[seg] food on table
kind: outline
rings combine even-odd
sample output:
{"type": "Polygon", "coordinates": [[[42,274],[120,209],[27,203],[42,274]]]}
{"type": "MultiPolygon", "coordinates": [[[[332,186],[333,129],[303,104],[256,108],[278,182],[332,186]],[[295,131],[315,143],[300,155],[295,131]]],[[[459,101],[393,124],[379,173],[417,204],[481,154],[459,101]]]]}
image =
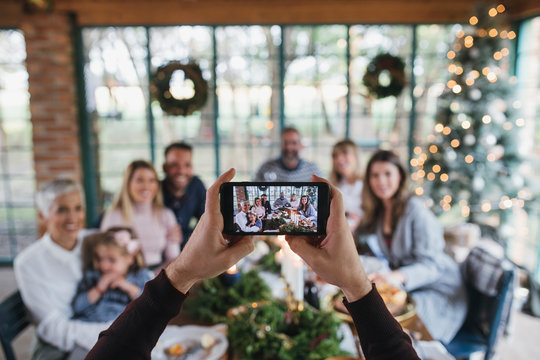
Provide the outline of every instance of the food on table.
{"type": "Polygon", "coordinates": [[[171,355],[176,355],[174,356],[182,355],[184,352],[182,345],[178,344],[174,344],[168,348],[166,352],[171,355]]]}
{"type": "Polygon", "coordinates": [[[216,344],[217,340],[211,334],[207,333],[204,333],[201,339],[201,343],[202,347],[206,349],[210,348],[216,344]]]}
{"type": "Polygon", "coordinates": [[[387,283],[377,284],[377,289],[382,298],[390,312],[394,315],[398,315],[402,313],[406,305],[407,301],[407,295],[405,291],[399,288],[394,286],[387,283]]]}

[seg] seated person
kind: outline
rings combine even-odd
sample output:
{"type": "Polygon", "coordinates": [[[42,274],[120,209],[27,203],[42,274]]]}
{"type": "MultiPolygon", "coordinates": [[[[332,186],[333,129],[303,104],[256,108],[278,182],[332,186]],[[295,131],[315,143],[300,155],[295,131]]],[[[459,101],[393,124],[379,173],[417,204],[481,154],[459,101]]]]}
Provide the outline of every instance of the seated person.
{"type": "Polygon", "coordinates": [[[463,323],[467,310],[467,299],[463,280],[457,263],[444,252],[444,241],[442,228],[433,213],[425,207],[421,199],[407,192],[407,170],[401,163],[397,155],[389,151],[377,151],[370,159],[367,166],[365,182],[362,192],[362,207],[365,211],[361,226],[365,233],[376,234],[376,244],[390,265],[392,272],[367,274],[374,283],[387,283],[404,287],[416,304],[416,311],[433,337],[444,343],[450,342],[463,323]]]}
{"type": "Polygon", "coordinates": [[[311,203],[309,201],[309,197],[306,195],[302,195],[300,200],[300,204],[298,208],[298,212],[305,217],[312,221],[316,222],[317,218],[317,213],[315,209],[311,203]]]}
{"type": "Polygon", "coordinates": [[[241,211],[236,214],[235,219],[234,221],[237,226],[237,230],[239,231],[248,232],[255,232],[251,230],[250,230],[248,226],[246,225],[250,222],[248,222],[248,217],[247,215],[250,209],[250,203],[248,200],[244,200],[246,201],[241,202],[241,211]]]}
{"type": "Polygon", "coordinates": [[[265,209],[265,217],[268,217],[268,215],[272,214],[272,208],[270,204],[270,201],[268,201],[268,198],[266,194],[262,194],[261,197],[261,201],[262,205],[265,209]]]}
{"type": "Polygon", "coordinates": [[[247,219],[248,219],[246,224],[247,230],[244,231],[253,232],[257,232],[262,231],[262,221],[257,216],[254,212],[250,211],[247,215],[247,219]]]}
{"type": "Polygon", "coordinates": [[[274,209],[282,207],[289,207],[291,206],[289,202],[285,197],[284,192],[281,192],[279,198],[275,200],[274,205],[273,204],[274,209]]]}
{"type": "Polygon", "coordinates": [[[300,198],[299,200],[296,196],[296,194],[292,193],[290,199],[290,206],[294,208],[295,209],[297,209],[300,203],[300,198]]]}
{"type": "Polygon", "coordinates": [[[132,239],[130,231],[125,228],[118,228],[91,235],[86,238],[83,248],[83,263],[88,265],[78,286],[72,305],[75,319],[86,321],[112,321],[124,310],[125,306],[140,294],[146,282],[154,278],[153,273],[146,269],[140,243],[136,239],[132,239]]]}
{"type": "Polygon", "coordinates": [[[251,211],[255,212],[255,213],[259,219],[261,219],[265,218],[266,210],[264,206],[263,206],[260,198],[258,197],[256,197],[254,201],[254,206],[252,206],[251,211]]]}
{"type": "Polygon", "coordinates": [[[89,323],[71,319],[73,314],[71,304],[78,283],[82,277],[81,248],[83,227],[85,222],[85,210],[83,194],[80,186],[71,180],[57,179],[48,183],[35,194],[39,217],[45,222],[46,232],[43,237],[26,248],[14,260],[14,272],[19,291],[36,327],[36,339],[31,352],[33,359],[64,359],[77,348],[88,351],[98,339],[99,332],[107,328],[110,323],[98,322],[89,323]]]}

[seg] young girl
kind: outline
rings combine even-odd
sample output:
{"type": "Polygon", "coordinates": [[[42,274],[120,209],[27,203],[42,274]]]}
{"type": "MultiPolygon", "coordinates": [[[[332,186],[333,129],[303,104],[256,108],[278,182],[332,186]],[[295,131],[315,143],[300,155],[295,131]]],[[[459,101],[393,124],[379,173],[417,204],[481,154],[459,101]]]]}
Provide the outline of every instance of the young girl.
{"type": "Polygon", "coordinates": [[[101,225],[102,231],[114,226],[125,226],[133,228],[139,239],[147,266],[157,272],[179,255],[182,236],[180,227],[177,223],[173,212],[163,205],[161,192],[157,174],[152,164],[144,160],[135,160],[129,164],[124,174],[121,191],[115,199],[111,207],[105,215],[101,225]]]}
{"type": "Polygon", "coordinates": [[[104,322],[114,320],[124,309],[126,305],[140,294],[146,282],[153,278],[153,274],[145,268],[144,260],[139,242],[132,238],[130,231],[124,228],[116,228],[103,233],[99,233],[88,236],[84,241],[82,252],[84,275],[78,286],[76,295],[73,300],[72,306],[75,319],[93,322],[104,322]]]}
{"type": "Polygon", "coordinates": [[[247,213],[247,220],[246,226],[250,229],[247,231],[252,232],[257,232],[262,231],[262,221],[258,218],[256,213],[251,211],[247,213]]]}

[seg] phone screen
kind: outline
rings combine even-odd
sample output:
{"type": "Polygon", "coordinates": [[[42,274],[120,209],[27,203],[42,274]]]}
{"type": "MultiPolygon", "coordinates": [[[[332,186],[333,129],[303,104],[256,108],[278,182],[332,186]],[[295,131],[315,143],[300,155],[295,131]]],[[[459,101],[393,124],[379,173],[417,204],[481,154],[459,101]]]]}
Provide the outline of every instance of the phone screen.
{"type": "Polygon", "coordinates": [[[225,228],[227,233],[234,233],[243,234],[247,233],[262,234],[292,234],[315,235],[324,234],[325,230],[328,210],[328,187],[323,183],[287,183],[230,183],[229,190],[222,194],[222,198],[227,197],[231,200],[222,202],[222,210],[224,210],[225,228]],[[324,224],[321,224],[321,214],[323,220],[324,224]]]}

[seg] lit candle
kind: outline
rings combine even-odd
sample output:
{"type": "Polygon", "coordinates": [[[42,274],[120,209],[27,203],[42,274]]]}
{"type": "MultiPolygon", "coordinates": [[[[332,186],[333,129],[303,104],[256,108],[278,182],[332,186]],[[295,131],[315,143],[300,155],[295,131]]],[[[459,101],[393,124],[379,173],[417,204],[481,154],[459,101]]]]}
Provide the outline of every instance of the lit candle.
{"type": "Polygon", "coordinates": [[[241,274],[238,269],[236,265],[233,265],[232,267],[228,269],[225,273],[222,274],[222,279],[224,284],[229,286],[232,285],[240,280],[241,276],[241,274]]]}
{"type": "Polygon", "coordinates": [[[279,243],[281,244],[283,254],[281,261],[281,273],[286,282],[288,283],[290,288],[293,293],[295,300],[302,301],[304,293],[304,279],[303,274],[304,264],[301,258],[292,251],[286,241],[284,236],[278,236],[279,243]]]}

